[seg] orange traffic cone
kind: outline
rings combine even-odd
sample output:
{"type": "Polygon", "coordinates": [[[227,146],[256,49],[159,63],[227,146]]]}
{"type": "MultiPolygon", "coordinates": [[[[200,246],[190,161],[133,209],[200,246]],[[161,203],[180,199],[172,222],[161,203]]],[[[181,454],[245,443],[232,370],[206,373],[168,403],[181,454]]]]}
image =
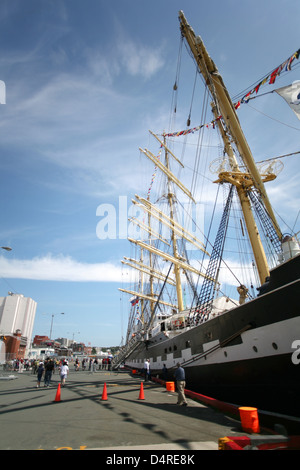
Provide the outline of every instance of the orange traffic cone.
{"type": "Polygon", "coordinates": [[[104,383],[104,387],[101,400],[107,400],[107,388],[106,383],[104,383]]]}
{"type": "Polygon", "coordinates": [[[144,394],[143,383],[141,383],[140,389],[139,400],[143,400],[145,399],[144,394]]]}
{"type": "Polygon", "coordinates": [[[61,386],[59,383],[58,385],[55,399],[55,402],[60,402],[61,400],[61,386]]]}

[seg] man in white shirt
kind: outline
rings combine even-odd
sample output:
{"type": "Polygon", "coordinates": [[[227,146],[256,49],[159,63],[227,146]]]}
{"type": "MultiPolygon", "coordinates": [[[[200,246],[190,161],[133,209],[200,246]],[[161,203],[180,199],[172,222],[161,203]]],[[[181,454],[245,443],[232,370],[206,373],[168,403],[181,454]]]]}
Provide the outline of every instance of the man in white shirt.
{"type": "Polygon", "coordinates": [[[64,387],[67,376],[69,369],[67,362],[64,362],[62,366],[61,367],[60,373],[61,379],[61,385],[64,387]]]}
{"type": "Polygon", "coordinates": [[[150,378],[150,360],[148,359],[146,359],[144,363],[145,380],[146,383],[150,378]]]}

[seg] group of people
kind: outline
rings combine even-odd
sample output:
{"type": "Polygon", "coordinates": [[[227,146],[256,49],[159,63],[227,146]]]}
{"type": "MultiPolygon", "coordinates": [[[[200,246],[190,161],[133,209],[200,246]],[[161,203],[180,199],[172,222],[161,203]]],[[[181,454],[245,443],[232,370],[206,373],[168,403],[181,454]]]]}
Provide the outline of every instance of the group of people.
{"type": "MultiPolygon", "coordinates": [[[[82,370],[84,371],[88,367],[89,372],[90,371],[96,371],[98,367],[98,370],[110,370],[111,368],[111,359],[112,358],[109,357],[105,358],[93,358],[87,359],[85,357],[82,361],[82,370]]],[[[79,361],[80,360],[76,359],[75,364],[75,370],[78,371],[79,369],[79,361]]]]}
{"type": "MultiPolygon", "coordinates": [[[[53,375],[56,369],[59,369],[61,380],[61,385],[64,387],[69,370],[68,361],[64,359],[60,361],[58,360],[53,360],[52,358],[48,358],[44,361],[35,361],[32,368],[33,369],[33,373],[37,375],[37,388],[39,388],[43,377],[44,377],[44,386],[47,387],[50,385],[52,375],[53,375]]],[[[106,369],[110,370],[111,364],[111,358],[96,359],[91,358],[89,359],[83,359],[81,364],[82,366],[82,370],[85,371],[87,367],[89,371],[95,371],[97,368],[102,369],[106,369]]],[[[80,371],[80,363],[78,357],[74,363],[75,371],[80,371]]]]}
{"type": "MultiPolygon", "coordinates": [[[[52,376],[58,367],[61,380],[61,385],[64,387],[69,370],[68,361],[64,359],[59,361],[56,361],[51,358],[48,358],[44,361],[32,361],[32,362],[24,360],[16,361],[13,365],[15,370],[23,369],[28,370],[32,368],[33,373],[37,375],[37,383],[36,387],[39,388],[44,375],[44,386],[49,388],[52,376]]],[[[177,363],[177,369],[175,370],[174,377],[176,384],[178,395],[177,404],[180,405],[187,406],[187,403],[184,391],[186,383],[185,380],[185,372],[180,363],[177,363]]],[[[91,358],[82,360],[82,370],[86,370],[87,366],[89,371],[95,371],[98,366],[99,369],[110,369],[110,365],[111,361],[110,358],[96,359],[91,358]]],[[[146,359],[144,363],[144,371],[145,382],[149,381],[151,377],[150,364],[150,359],[146,359]]],[[[163,380],[167,380],[168,372],[164,363],[163,365],[162,374],[163,380]]],[[[75,371],[78,371],[80,366],[78,358],[74,362],[75,367],[75,371]]]]}
{"type": "MultiPolygon", "coordinates": [[[[56,365],[57,365],[52,358],[47,358],[46,361],[40,361],[38,365],[36,373],[37,373],[37,383],[36,388],[40,388],[43,375],[44,377],[44,387],[49,387],[51,382],[52,374],[54,373],[56,365]]],[[[65,360],[61,360],[58,365],[61,381],[61,385],[64,386],[69,371],[68,362],[65,360]]]]}
{"type": "Polygon", "coordinates": [[[34,366],[35,360],[26,359],[20,358],[15,358],[14,360],[8,361],[4,364],[4,370],[12,370],[21,373],[24,371],[28,371],[29,370],[34,366]]]}

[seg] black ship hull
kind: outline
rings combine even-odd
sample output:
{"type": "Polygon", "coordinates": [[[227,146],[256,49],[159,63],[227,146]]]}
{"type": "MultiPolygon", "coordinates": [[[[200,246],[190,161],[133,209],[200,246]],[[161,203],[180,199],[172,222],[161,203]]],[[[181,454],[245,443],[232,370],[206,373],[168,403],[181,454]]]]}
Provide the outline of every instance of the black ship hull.
{"type": "Polygon", "coordinates": [[[223,401],[241,406],[253,406],[265,411],[286,414],[292,416],[300,417],[300,384],[296,382],[295,374],[296,370],[294,365],[291,360],[291,354],[232,362],[227,365],[225,363],[202,367],[201,371],[197,368],[191,367],[188,371],[187,388],[207,396],[215,398],[223,401]]]}
{"type": "Polygon", "coordinates": [[[125,361],[129,367],[141,370],[145,359],[150,358],[151,374],[161,376],[163,364],[168,368],[168,380],[173,380],[173,375],[177,362],[182,363],[186,373],[186,388],[205,395],[242,406],[255,406],[260,409],[300,417],[300,325],[299,304],[300,282],[299,278],[300,266],[300,257],[299,255],[274,269],[271,273],[269,284],[257,298],[193,328],[180,332],[173,338],[167,339],[163,332],[145,341],[141,342],[125,361]]]}

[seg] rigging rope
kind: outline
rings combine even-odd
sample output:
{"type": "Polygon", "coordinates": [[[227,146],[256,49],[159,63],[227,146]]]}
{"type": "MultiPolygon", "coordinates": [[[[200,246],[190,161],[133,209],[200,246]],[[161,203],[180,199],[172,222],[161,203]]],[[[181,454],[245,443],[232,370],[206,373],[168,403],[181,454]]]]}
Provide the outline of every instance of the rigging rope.
{"type": "MultiPolygon", "coordinates": [[[[295,130],[300,131],[300,128],[299,128],[292,126],[289,125],[270,116],[263,112],[252,106],[247,103],[250,108],[266,117],[285,126],[295,130]]],[[[260,95],[256,97],[257,99],[260,95]]]]}
{"type": "MultiPolygon", "coordinates": [[[[299,49],[294,53],[286,60],[281,64],[274,69],[253,85],[251,87],[250,91],[246,93],[243,90],[243,97],[239,100],[246,103],[250,96],[255,93],[257,94],[261,86],[268,82],[272,85],[282,72],[287,72],[292,70],[292,64],[294,60],[299,58],[300,53],[300,49],[299,49]]],[[[238,99],[238,96],[241,96],[241,94],[236,95],[235,99],[238,99]]]]}
{"type": "Polygon", "coordinates": [[[176,72],[175,80],[173,88],[173,92],[171,106],[170,119],[169,128],[172,128],[172,121],[176,114],[177,110],[178,89],[180,74],[181,66],[182,52],[183,38],[181,35],[179,46],[177,61],[177,65],[176,72]]]}
{"type": "Polygon", "coordinates": [[[196,86],[196,82],[198,73],[197,68],[196,70],[193,89],[192,95],[190,109],[189,114],[187,122],[187,126],[189,127],[190,126],[190,122],[192,107],[194,99],[194,95],[196,86]]]}

